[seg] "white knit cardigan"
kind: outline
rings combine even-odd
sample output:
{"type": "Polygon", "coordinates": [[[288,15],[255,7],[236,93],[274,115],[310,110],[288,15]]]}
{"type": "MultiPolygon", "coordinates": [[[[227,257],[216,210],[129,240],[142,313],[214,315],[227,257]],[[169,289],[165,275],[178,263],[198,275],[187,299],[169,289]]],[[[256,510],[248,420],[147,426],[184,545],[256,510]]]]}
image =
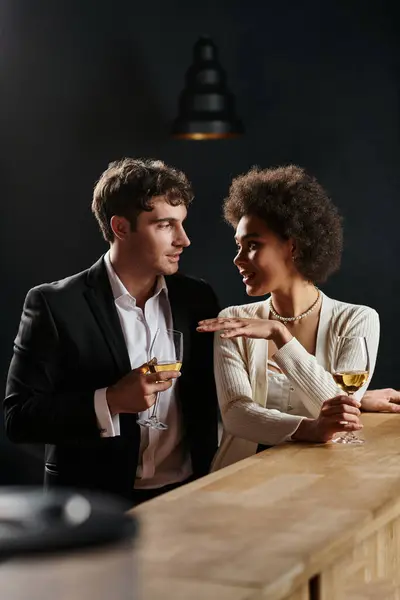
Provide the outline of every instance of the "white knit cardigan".
{"type": "MultiPolygon", "coordinates": [[[[256,453],[258,444],[275,445],[287,440],[297,428],[302,417],[267,408],[268,382],[267,368],[268,354],[268,340],[239,338],[223,339],[217,331],[214,346],[214,366],[218,397],[223,423],[223,434],[220,446],[213,462],[212,470],[219,469],[256,453]]],[[[343,393],[331,376],[337,337],[341,335],[366,336],[370,359],[370,375],[366,385],[357,392],[358,399],[364,394],[374,371],[379,341],[379,318],[376,311],[366,306],[354,305],[331,299],[322,293],[322,301],[315,356],[309,354],[295,337],[274,354],[274,360],[289,380],[309,413],[314,417],[318,416],[323,401],[343,393]]],[[[226,317],[269,318],[270,300],[263,301],[224,309],[219,316],[226,317]]]]}

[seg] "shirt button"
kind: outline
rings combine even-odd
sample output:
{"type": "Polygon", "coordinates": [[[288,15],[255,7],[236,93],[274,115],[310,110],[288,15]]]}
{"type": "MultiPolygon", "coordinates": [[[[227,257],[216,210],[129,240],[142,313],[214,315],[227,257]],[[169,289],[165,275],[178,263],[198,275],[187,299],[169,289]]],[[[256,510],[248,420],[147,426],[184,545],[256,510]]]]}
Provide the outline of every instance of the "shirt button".
{"type": "Polygon", "coordinates": [[[290,391],[293,392],[294,391],[294,387],[290,386],[290,391]]]}

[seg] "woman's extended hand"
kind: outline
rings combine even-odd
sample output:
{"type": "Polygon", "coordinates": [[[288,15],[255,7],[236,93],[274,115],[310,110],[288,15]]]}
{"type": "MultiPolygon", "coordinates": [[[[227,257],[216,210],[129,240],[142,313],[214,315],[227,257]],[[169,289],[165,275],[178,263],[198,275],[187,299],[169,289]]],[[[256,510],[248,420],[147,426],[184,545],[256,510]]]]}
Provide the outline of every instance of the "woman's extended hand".
{"type": "Polygon", "coordinates": [[[272,339],[279,348],[292,339],[292,335],[282,323],[269,319],[234,318],[217,317],[217,318],[200,321],[197,328],[198,332],[211,332],[222,331],[221,337],[226,338],[244,337],[258,339],[272,339]]]}

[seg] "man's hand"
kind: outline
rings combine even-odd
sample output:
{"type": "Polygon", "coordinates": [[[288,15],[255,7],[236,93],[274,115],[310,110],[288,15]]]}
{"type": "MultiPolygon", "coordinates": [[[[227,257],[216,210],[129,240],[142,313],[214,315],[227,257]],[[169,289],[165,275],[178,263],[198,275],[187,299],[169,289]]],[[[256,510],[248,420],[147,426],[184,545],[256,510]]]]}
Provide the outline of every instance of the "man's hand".
{"type": "Polygon", "coordinates": [[[146,363],[140,367],[133,370],[122,378],[115,384],[107,388],[106,397],[109,408],[112,415],[123,413],[138,413],[146,410],[154,404],[158,392],[164,391],[171,387],[174,379],[180,377],[180,372],[176,371],[166,371],[150,373],[146,363]]]}
{"type": "Polygon", "coordinates": [[[400,413],[400,392],[390,388],[385,388],[387,389],[371,390],[366,392],[362,398],[361,405],[362,410],[372,412],[385,412],[400,413]]]}
{"type": "Polygon", "coordinates": [[[292,437],[293,440],[317,443],[323,443],[329,441],[335,433],[342,432],[358,431],[363,427],[359,419],[360,411],[360,403],[355,399],[350,396],[338,396],[324,402],[321,408],[320,414],[317,419],[303,419],[300,424],[297,430],[292,437]]]}

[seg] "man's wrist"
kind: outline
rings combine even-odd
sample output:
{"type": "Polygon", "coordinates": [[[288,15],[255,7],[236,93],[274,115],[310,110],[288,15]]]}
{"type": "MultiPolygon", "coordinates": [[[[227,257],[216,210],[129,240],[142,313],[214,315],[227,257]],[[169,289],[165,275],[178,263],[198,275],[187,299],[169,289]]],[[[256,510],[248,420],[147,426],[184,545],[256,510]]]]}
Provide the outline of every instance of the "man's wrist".
{"type": "Polygon", "coordinates": [[[112,417],[116,415],[119,412],[115,404],[115,391],[112,385],[106,388],[106,399],[109,410],[112,417]]]}

